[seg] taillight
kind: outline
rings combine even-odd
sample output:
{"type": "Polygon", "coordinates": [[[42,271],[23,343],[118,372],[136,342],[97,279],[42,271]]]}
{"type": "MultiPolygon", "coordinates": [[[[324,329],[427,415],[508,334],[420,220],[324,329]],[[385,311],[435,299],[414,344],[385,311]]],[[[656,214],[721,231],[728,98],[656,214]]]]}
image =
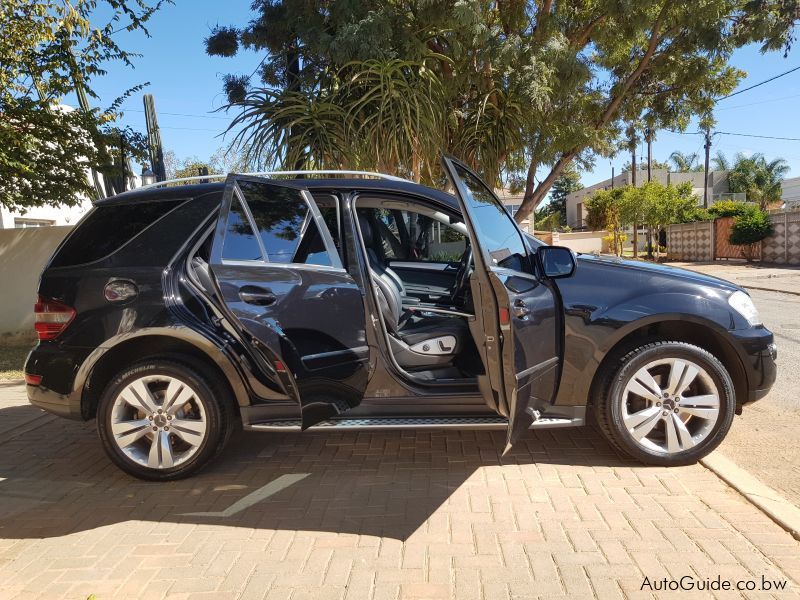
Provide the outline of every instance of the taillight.
{"type": "Polygon", "coordinates": [[[39,340],[51,340],[57,337],[67,326],[72,320],[76,313],[73,308],[60,302],[40,296],[34,308],[35,324],[35,329],[38,335],[39,340]]]}

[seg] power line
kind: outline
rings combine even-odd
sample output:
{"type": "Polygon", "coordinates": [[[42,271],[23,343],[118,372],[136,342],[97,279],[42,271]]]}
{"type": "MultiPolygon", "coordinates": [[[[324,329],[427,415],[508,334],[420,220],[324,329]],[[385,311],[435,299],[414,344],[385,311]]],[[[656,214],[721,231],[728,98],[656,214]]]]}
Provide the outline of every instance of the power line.
{"type": "Polygon", "coordinates": [[[764,100],[743,104],[732,106],[728,106],[721,108],[716,108],[715,111],[716,112],[741,108],[764,104],[769,103],[777,102],[789,99],[800,97],[800,94],[794,94],[792,95],[786,96],[764,100]]]}
{"type": "Polygon", "coordinates": [[[720,132],[714,132],[723,135],[728,135],[744,137],[776,140],[791,141],[800,141],[800,138],[796,138],[775,136],[769,136],[752,134],[718,131],[720,132]]]}
{"type": "Polygon", "coordinates": [[[779,74],[760,82],[753,85],[737,91],[730,94],[726,96],[716,99],[716,101],[720,101],[737,95],[742,93],[753,89],[770,82],[789,74],[796,71],[800,70],[800,65],[794,68],[779,74]]]}

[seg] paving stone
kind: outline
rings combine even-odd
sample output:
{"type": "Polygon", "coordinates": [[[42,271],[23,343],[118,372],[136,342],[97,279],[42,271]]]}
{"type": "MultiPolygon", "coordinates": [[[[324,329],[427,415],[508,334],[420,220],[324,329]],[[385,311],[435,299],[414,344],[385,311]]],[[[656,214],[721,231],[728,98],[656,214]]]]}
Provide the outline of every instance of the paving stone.
{"type": "MultiPolygon", "coordinates": [[[[261,435],[239,433],[216,463],[189,480],[156,485],[131,479],[112,466],[101,450],[92,425],[47,418],[26,403],[20,387],[0,387],[0,423],[29,422],[37,434],[0,441],[0,598],[127,598],[188,599],[212,598],[350,600],[450,599],[617,598],[653,597],[640,589],[644,578],[710,577],[789,580],[789,590],[775,597],[794,597],[800,589],[800,544],[700,465],[670,469],[645,467],[617,455],[591,428],[532,433],[503,458],[503,432],[459,431],[348,432],[261,435]],[[191,517],[185,513],[221,511],[283,474],[309,473],[305,479],[229,518],[191,517]]],[[[776,596],[755,591],[744,596],[755,598],[776,596]]]]}

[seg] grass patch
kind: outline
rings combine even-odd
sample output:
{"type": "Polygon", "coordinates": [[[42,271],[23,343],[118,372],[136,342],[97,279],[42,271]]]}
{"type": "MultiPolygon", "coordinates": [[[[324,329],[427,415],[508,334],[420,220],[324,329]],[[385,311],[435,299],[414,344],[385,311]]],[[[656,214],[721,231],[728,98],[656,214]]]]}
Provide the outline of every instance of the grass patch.
{"type": "Polygon", "coordinates": [[[0,381],[5,380],[14,380],[23,378],[23,369],[25,358],[34,343],[11,343],[5,342],[0,345],[0,381]]]}

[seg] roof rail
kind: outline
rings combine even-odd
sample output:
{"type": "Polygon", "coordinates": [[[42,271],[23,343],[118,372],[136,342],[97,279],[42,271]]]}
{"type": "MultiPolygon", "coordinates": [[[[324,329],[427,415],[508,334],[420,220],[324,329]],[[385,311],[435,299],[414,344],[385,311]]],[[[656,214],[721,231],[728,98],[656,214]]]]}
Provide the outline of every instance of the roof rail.
{"type": "Polygon", "coordinates": [[[225,179],[230,175],[259,176],[263,177],[280,176],[291,175],[289,176],[304,175],[326,175],[330,174],[358,176],[365,177],[372,177],[386,180],[411,182],[410,180],[390,175],[375,172],[348,170],[291,170],[289,171],[274,171],[243,173],[217,174],[213,175],[204,175],[171,179],[142,186],[136,189],[145,189],[161,187],[170,184],[225,179]]]}

